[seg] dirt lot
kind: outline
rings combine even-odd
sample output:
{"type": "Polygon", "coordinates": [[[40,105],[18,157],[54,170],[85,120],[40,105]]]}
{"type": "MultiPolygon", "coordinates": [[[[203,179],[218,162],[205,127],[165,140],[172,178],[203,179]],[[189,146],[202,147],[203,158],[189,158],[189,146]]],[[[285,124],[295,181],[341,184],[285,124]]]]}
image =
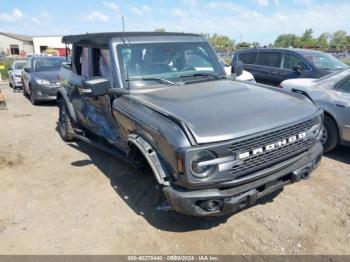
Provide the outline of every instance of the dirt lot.
{"type": "Polygon", "coordinates": [[[172,212],[167,213],[156,210],[157,194],[152,177],[134,170],[123,162],[91,147],[81,143],[66,144],[60,138],[56,130],[56,124],[58,111],[55,104],[46,104],[39,106],[33,106],[20,94],[13,94],[9,88],[4,89],[8,105],[8,111],[0,111],[0,254],[187,254],[350,254],[350,149],[340,148],[335,152],[324,157],[320,167],[309,180],[288,186],[281,192],[264,200],[259,204],[232,216],[218,219],[201,219],[183,216],[172,212]]]}

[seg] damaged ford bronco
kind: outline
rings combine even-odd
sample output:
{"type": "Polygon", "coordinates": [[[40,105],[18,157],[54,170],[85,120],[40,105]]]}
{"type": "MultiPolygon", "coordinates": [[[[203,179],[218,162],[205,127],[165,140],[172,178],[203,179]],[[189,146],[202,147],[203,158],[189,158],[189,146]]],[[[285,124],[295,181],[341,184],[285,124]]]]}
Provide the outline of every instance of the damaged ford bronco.
{"type": "Polygon", "coordinates": [[[59,114],[58,129],[61,136],[65,141],[81,140],[120,157],[137,166],[146,163],[151,169],[170,207],[174,210],[184,214],[198,216],[217,216],[235,212],[252,205],[259,199],[289,184],[308,178],[320,162],[323,151],[320,139],[323,122],[323,112],[305,96],[266,86],[234,80],[234,75],[239,75],[242,69],[239,64],[233,67],[233,76],[227,77],[215,52],[205,38],[195,34],[150,32],[146,33],[127,32],[123,33],[104,33],[64,36],[62,41],[72,46],[72,60],[61,67],[61,87],[58,94],[59,114]]]}

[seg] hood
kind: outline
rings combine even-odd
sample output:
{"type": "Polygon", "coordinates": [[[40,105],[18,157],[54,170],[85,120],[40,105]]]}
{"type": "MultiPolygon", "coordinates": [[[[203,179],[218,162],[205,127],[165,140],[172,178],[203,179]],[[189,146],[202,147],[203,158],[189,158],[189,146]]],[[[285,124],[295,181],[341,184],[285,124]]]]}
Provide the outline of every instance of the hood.
{"type": "Polygon", "coordinates": [[[153,91],[139,95],[132,96],[132,98],[157,111],[163,114],[172,116],[185,123],[198,144],[222,141],[236,138],[281,126],[310,117],[318,110],[314,105],[305,98],[301,98],[297,95],[287,94],[283,91],[257,85],[242,82],[226,80],[218,80],[180,86],[173,86],[157,89],[153,91]]]}
{"type": "Polygon", "coordinates": [[[49,81],[52,82],[58,82],[59,76],[59,72],[61,71],[42,71],[40,72],[34,72],[34,76],[40,79],[44,79],[49,81]]]}

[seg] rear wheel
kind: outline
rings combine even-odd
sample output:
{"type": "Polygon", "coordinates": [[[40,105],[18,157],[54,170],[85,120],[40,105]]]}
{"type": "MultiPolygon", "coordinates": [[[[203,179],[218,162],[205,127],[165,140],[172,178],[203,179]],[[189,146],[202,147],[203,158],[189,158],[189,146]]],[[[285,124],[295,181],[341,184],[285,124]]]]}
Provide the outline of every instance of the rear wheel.
{"type": "Polygon", "coordinates": [[[60,99],[58,102],[59,108],[59,113],[58,130],[61,137],[64,141],[69,142],[74,141],[72,134],[74,134],[74,130],[73,128],[71,119],[68,112],[67,107],[64,101],[65,100],[60,99]]]}
{"type": "Polygon", "coordinates": [[[325,116],[324,121],[324,126],[322,131],[321,142],[324,148],[324,152],[329,152],[333,150],[338,144],[339,142],[338,129],[336,124],[333,119],[328,116],[325,116]]]}

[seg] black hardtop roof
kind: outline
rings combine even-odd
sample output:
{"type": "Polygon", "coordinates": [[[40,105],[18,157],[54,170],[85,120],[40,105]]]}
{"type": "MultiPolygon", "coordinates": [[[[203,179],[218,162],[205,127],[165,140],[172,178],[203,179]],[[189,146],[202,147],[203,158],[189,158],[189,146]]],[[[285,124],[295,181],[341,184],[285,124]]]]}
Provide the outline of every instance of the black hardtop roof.
{"type": "MultiPolygon", "coordinates": [[[[107,46],[111,38],[121,38],[126,37],[124,38],[141,37],[145,39],[143,40],[151,39],[154,37],[167,37],[172,36],[172,37],[176,36],[181,37],[202,37],[201,35],[195,34],[186,33],[168,32],[107,32],[103,33],[89,33],[77,35],[71,35],[63,36],[62,41],[63,43],[72,44],[90,45],[103,46],[107,46]]],[[[124,41],[128,42],[128,38],[124,41]]]]}
{"type": "Polygon", "coordinates": [[[254,51],[265,52],[280,51],[293,52],[301,55],[314,54],[319,53],[323,53],[323,52],[315,50],[298,48],[248,48],[250,49],[246,49],[238,50],[237,53],[242,52],[247,52],[254,51]]]}

